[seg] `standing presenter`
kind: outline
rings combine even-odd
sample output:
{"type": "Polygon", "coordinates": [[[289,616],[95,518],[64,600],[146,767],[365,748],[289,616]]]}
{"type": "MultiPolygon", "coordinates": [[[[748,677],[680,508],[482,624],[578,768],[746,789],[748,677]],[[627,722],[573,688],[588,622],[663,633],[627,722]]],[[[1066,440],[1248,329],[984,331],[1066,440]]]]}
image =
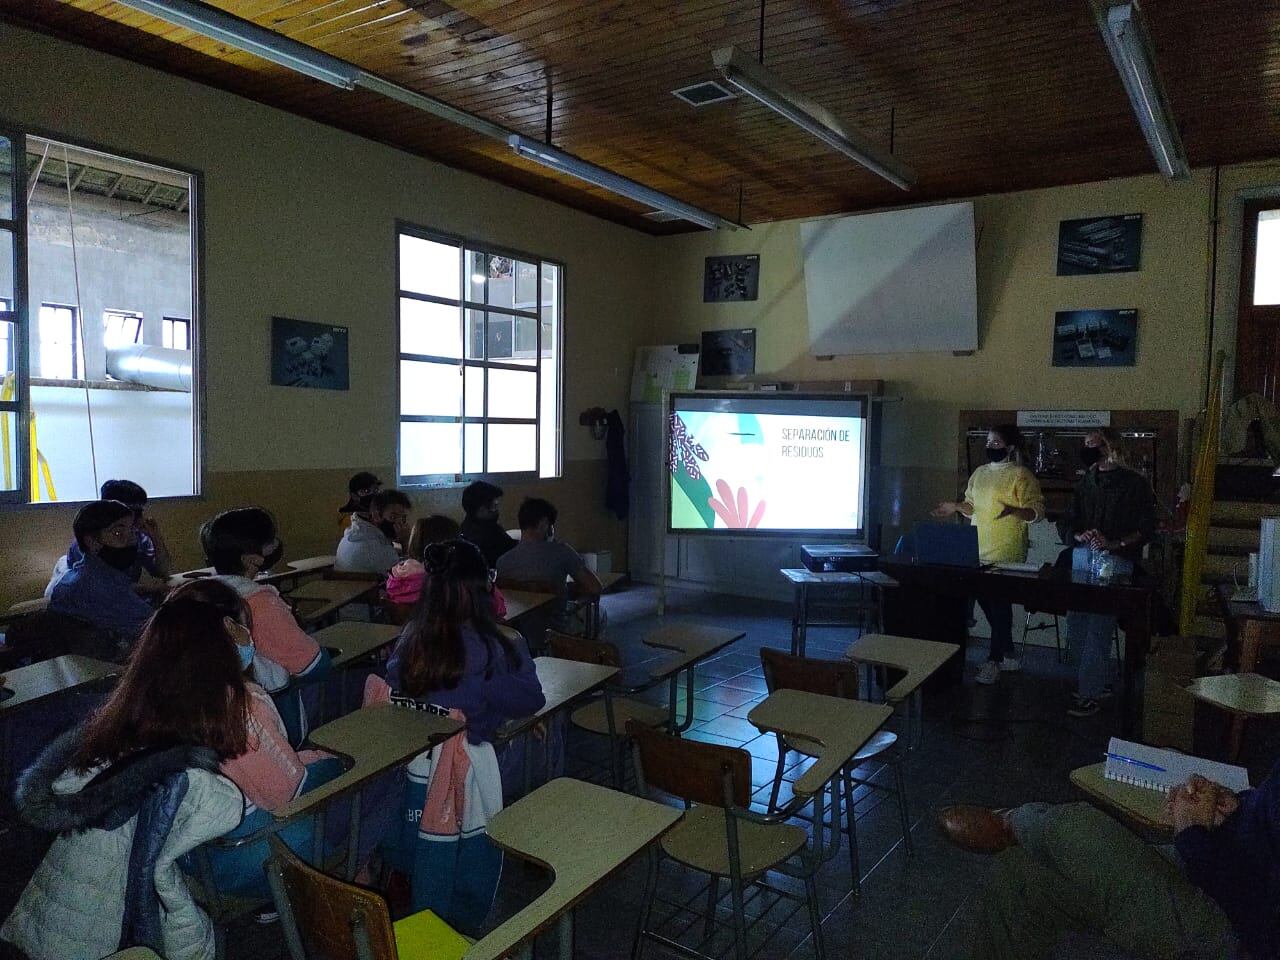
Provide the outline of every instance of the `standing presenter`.
{"type": "MultiPolygon", "coordinates": [[[[987,563],[1024,562],[1028,551],[1028,525],[1044,518],[1044,498],[1036,476],[1024,465],[1024,441],[1016,425],[1002,425],[989,430],[985,450],[988,463],[977,468],[970,478],[962,501],[941,501],[932,513],[935,518],[946,519],[958,513],[970,518],[977,529],[981,562],[987,563]]],[[[979,599],[979,603],[992,629],[988,660],[979,669],[975,680],[982,684],[995,684],[1001,671],[1010,672],[1021,669],[1021,662],[1012,655],[1012,603],[1003,600],[979,599]]]]}

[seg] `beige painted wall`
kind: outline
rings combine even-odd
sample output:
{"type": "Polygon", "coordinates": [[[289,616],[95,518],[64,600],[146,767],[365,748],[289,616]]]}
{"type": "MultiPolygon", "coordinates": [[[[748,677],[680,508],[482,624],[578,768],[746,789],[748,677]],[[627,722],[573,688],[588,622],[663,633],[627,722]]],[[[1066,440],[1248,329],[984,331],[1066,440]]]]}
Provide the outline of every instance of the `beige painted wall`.
{"type": "MultiPolygon", "coordinates": [[[[1163,408],[1193,417],[1201,406],[1207,369],[1211,171],[1200,170],[1186,183],[1167,183],[1154,176],[976,198],[980,348],[974,355],[924,354],[815,359],[808,351],[807,313],[798,221],[761,226],[749,232],[684,237],[662,243],[658,269],[669,280],[660,287],[653,342],[695,341],[704,328],[757,327],[757,369],[761,375],[810,380],[883,379],[894,402],[887,404],[883,459],[886,465],[885,522],[891,526],[913,523],[934,500],[955,495],[957,411],[969,408],[1163,408]],[[1138,307],[1140,313],[1136,368],[1079,370],[1051,367],[1050,340],[1054,312],[1066,308],[1138,307]],[[1097,277],[1056,277],[1055,262],[1058,222],[1063,219],[1124,212],[1145,214],[1141,271],[1097,277]],[[762,265],[759,301],[745,304],[702,304],[701,269],[706,254],[760,252],[762,265]]],[[[1280,176],[1278,167],[1224,170],[1223,184],[1280,176]]]]}
{"type": "MultiPolygon", "coordinates": [[[[205,502],[160,507],[182,559],[195,561],[194,522],[225,506],[256,499],[281,514],[288,542],[312,553],[332,541],[334,511],[344,497],[343,475],[370,466],[394,478],[396,427],[394,226],[396,218],[546,256],[566,264],[564,449],[567,479],[539,485],[540,492],[567,507],[562,527],[581,545],[625,549],[625,527],[603,509],[602,445],[577,424],[577,413],[588,406],[625,407],[633,349],[647,310],[653,240],[637,232],[267,107],[99,53],[0,24],[0,119],[78,141],[202,170],[204,177],[207,486],[205,502]],[[268,383],[269,318],[275,314],[347,325],[351,331],[351,390],[343,393],[273,387],[268,383]]],[[[0,510],[0,604],[30,596],[69,537],[71,508],[39,507],[0,510]]],[[[455,492],[432,494],[429,500],[456,508],[455,492]]]]}

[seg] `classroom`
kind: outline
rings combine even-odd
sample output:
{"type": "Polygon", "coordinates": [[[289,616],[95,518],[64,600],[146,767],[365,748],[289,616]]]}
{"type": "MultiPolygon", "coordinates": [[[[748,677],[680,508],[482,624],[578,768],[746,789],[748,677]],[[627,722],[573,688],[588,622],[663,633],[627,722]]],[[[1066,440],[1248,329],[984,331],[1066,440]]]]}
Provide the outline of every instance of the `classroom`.
{"type": "Polygon", "coordinates": [[[1009,960],[1280,958],[1280,56],[1280,4],[1269,0],[652,0],[0,0],[0,861],[0,960],[497,960],[508,957],[1009,960]]]}

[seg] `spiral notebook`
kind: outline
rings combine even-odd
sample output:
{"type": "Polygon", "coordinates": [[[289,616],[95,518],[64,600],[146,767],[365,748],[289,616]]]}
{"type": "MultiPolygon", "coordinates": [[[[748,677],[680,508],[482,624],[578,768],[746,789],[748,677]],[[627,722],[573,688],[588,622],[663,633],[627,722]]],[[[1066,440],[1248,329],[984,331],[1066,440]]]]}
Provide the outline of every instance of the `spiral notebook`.
{"type": "Polygon", "coordinates": [[[1107,779],[1165,792],[1186,782],[1191,775],[1198,774],[1237,793],[1249,789],[1248,773],[1244,768],[1201,758],[1169,750],[1126,741],[1114,737],[1109,740],[1104,775],[1107,779]]]}

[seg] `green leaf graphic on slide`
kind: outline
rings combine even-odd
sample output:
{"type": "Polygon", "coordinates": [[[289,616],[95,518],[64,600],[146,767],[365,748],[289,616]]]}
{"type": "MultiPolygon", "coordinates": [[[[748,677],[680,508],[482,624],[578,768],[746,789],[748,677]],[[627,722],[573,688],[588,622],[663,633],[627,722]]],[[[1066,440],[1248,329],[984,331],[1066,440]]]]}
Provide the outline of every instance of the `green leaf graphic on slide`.
{"type": "Polygon", "coordinates": [[[683,468],[677,468],[673,476],[671,495],[672,527],[676,529],[711,529],[714,525],[714,512],[709,504],[712,493],[710,486],[704,477],[692,480],[683,468]]]}

